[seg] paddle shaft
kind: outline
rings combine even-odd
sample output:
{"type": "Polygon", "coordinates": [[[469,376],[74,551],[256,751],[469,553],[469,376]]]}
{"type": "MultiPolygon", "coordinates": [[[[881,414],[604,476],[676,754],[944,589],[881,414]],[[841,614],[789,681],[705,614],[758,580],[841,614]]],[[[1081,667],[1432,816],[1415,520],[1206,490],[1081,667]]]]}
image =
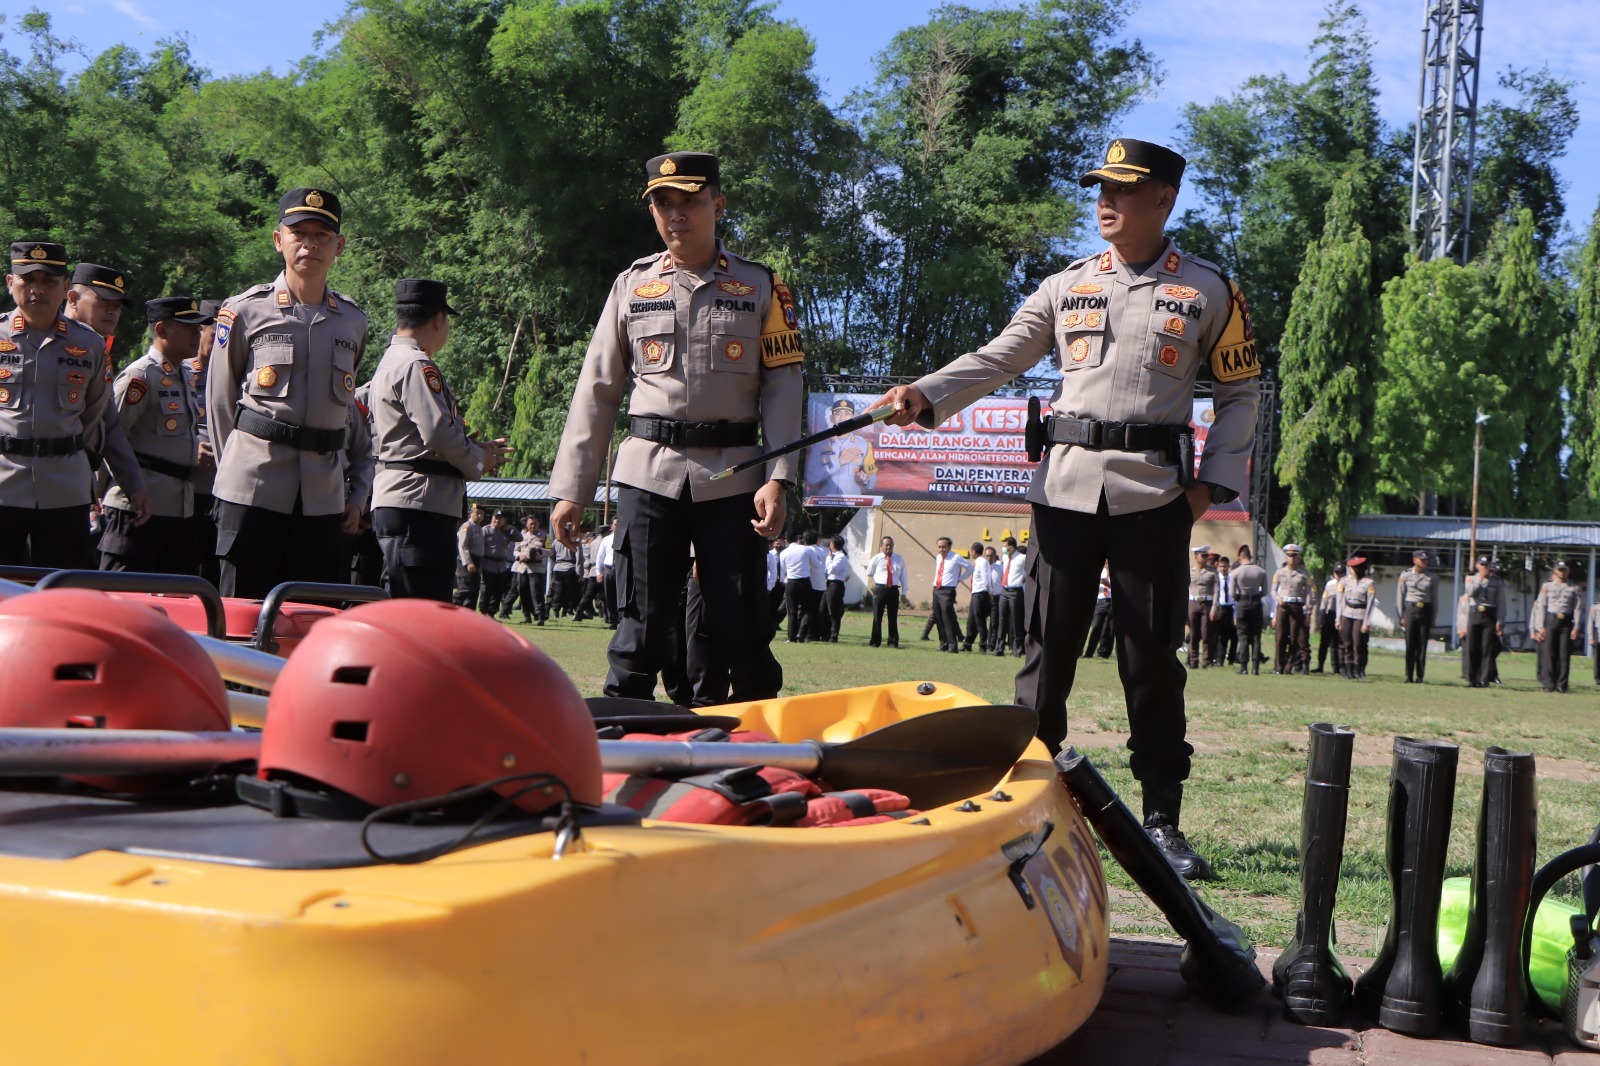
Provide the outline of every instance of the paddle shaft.
{"type": "Polygon", "coordinates": [[[803,438],[785,446],[740,463],[713,475],[710,480],[720,480],[821,442],[859,430],[889,417],[898,409],[892,405],[868,412],[803,438]]]}

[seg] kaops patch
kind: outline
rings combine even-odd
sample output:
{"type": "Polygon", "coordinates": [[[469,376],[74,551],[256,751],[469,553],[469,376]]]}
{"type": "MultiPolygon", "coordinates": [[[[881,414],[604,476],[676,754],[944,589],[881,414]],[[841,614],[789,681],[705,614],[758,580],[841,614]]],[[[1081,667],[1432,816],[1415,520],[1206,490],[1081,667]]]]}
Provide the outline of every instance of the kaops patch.
{"type": "Polygon", "coordinates": [[[1212,376],[1221,384],[1257,377],[1262,372],[1253,327],[1245,297],[1230,279],[1229,319],[1211,355],[1212,376]]]}

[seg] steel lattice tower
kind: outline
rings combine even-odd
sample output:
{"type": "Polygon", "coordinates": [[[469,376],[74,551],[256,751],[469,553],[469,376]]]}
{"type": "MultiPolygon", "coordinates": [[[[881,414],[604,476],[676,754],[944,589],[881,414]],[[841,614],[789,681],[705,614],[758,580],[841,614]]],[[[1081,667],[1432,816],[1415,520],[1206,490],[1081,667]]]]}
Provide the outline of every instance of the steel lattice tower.
{"type": "Polygon", "coordinates": [[[1483,0],[1424,0],[1425,11],[1410,225],[1413,250],[1421,260],[1447,256],[1466,263],[1471,227],[1471,197],[1479,82],[1483,0]]]}

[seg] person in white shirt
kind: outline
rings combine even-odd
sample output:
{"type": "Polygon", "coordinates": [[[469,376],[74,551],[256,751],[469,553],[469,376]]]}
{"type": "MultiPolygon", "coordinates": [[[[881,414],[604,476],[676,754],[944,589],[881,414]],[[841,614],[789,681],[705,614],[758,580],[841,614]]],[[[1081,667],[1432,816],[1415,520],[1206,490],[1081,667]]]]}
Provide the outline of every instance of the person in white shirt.
{"type": "Polygon", "coordinates": [[[1111,607],[1111,586],[1108,566],[1103,566],[1101,574],[1090,632],[1081,658],[1097,657],[1104,659],[1111,658],[1114,640],[1114,625],[1111,607]]]}
{"type": "Polygon", "coordinates": [[[867,570],[874,604],[874,616],[869,646],[878,647],[882,642],[882,624],[886,612],[888,617],[888,647],[899,648],[898,621],[898,609],[905,572],[903,558],[894,551],[893,537],[884,536],[880,544],[880,550],[869,562],[867,570]]]}
{"type": "Polygon", "coordinates": [[[600,539],[596,562],[598,593],[602,607],[604,620],[609,628],[616,629],[618,625],[620,605],[618,601],[615,577],[615,560],[614,543],[619,520],[613,519],[604,536],[600,539]]]}
{"type": "Polygon", "coordinates": [[[1009,642],[1014,656],[1023,657],[1026,632],[1024,617],[1024,587],[1027,568],[1026,555],[1012,536],[1004,540],[1003,586],[1001,595],[1000,630],[994,655],[1004,656],[1009,642]]]}
{"type": "Polygon", "coordinates": [[[780,559],[781,552],[787,547],[788,541],[781,536],[773,539],[770,543],[766,561],[767,571],[767,587],[772,618],[774,622],[781,621],[785,615],[784,594],[785,590],[780,559]]]}
{"type": "Polygon", "coordinates": [[[1206,656],[1213,666],[1233,665],[1237,657],[1238,636],[1235,615],[1235,599],[1230,585],[1231,559],[1221,555],[1217,560],[1218,581],[1216,598],[1212,606],[1206,656]]]}
{"type": "Polygon", "coordinates": [[[843,538],[836,536],[831,538],[824,566],[826,584],[824,596],[826,616],[829,624],[827,640],[832,643],[837,643],[844,610],[844,594],[850,571],[849,562],[843,538]]]}
{"type": "Polygon", "coordinates": [[[810,578],[812,594],[810,598],[810,625],[807,632],[808,640],[821,642],[828,640],[828,620],[825,609],[826,577],[826,563],[829,552],[827,547],[818,542],[814,533],[809,548],[812,555],[810,578]]]}
{"type": "Polygon", "coordinates": [[[955,604],[957,588],[971,570],[967,561],[954,553],[952,540],[948,537],[940,537],[936,542],[932,595],[933,615],[939,630],[941,652],[957,653],[962,649],[962,637],[955,604]]]}
{"type": "Polygon", "coordinates": [[[992,639],[990,622],[994,608],[994,591],[998,583],[991,577],[996,566],[994,549],[974,541],[968,555],[972,563],[971,582],[971,593],[964,646],[969,652],[976,642],[981,651],[988,651],[992,639]]]}
{"type": "Polygon", "coordinates": [[[787,630],[786,643],[798,643],[808,641],[812,625],[813,595],[811,572],[815,558],[812,548],[816,540],[815,531],[802,532],[797,541],[791,544],[780,553],[779,560],[785,587],[785,603],[787,618],[787,630]]]}

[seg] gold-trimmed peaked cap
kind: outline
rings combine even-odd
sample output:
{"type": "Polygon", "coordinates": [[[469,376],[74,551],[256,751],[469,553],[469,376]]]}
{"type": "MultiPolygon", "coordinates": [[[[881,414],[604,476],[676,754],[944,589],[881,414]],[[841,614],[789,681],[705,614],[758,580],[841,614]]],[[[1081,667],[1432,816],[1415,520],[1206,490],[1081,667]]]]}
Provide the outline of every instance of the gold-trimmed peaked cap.
{"type": "Polygon", "coordinates": [[[336,232],[340,232],[341,218],[341,209],[338,197],[330,191],[310,188],[297,188],[291,190],[280,199],[280,225],[291,226],[301,221],[318,220],[329,226],[336,232]]]}
{"type": "Polygon", "coordinates": [[[1157,144],[1129,138],[1116,138],[1108,146],[1103,164],[1079,178],[1080,186],[1087,188],[1098,183],[1107,182],[1123,186],[1131,186],[1153,179],[1161,180],[1176,187],[1180,185],[1186,165],[1186,159],[1174,151],[1157,144]]]}
{"type": "Polygon", "coordinates": [[[80,262],[73,271],[70,284],[87,286],[101,298],[113,302],[129,302],[127,277],[122,272],[112,267],[94,263],[80,262]]]}
{"type": "Polygon", "coordinates": [[[66,276],[67,255],[65,246],[50,242],[25,240],[11,243],[11,273],[17,276],[42,271],[59,276],[66,276]]]}
{"type": "Polygon", "coordinates": [[[646,165],[647,183],[642,197],[648,197],[651,191],[659,187],[669,187],[694,194],[707,185],[720,185],[720,170],[717,158],[711,154],[696,152],[673,152],[651,158],[646,165]]]}
{"type": "Polygon", "coordinates": [[[202,326],[215,322],[214,316],[207,314],[202,302],[191,296],[178,295],[158,298],[146,301],[145,305],[146,309],[147,322],[153,324],[164,321],[176,321],[184,324],[202,326]]]}

